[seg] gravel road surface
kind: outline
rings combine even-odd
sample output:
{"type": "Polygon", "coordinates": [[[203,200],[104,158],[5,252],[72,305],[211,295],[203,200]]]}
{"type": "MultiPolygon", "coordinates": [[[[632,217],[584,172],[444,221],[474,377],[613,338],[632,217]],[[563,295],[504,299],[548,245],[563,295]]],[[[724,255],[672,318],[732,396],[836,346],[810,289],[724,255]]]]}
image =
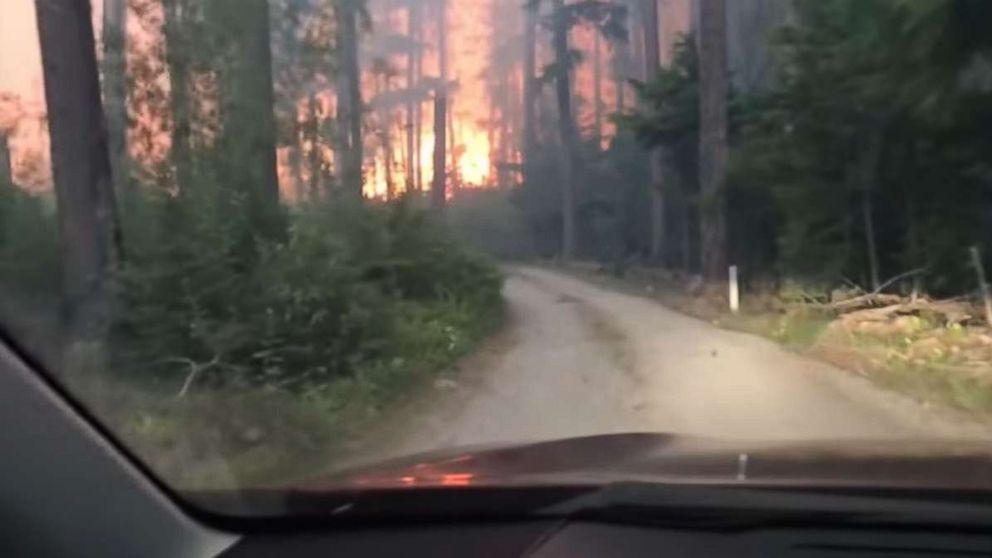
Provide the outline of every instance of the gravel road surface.
{"type": "Polygon", "coordinates": [[[379,458],[479,443],[533,441],[594,434],[629,432],[668,432],[738,440],[782,440],[904,438],[989,438],[986,428],[880,388],[864,378],[796,354],[759,337],[725,330],[676,312],[644,298],[620,293],[545,268],[511,268],[504,290],[511,318],[507,330],[464,364],[456,380],[439,380],[425,402],[403,419],[388,448],[375,452],[379,458]]]}

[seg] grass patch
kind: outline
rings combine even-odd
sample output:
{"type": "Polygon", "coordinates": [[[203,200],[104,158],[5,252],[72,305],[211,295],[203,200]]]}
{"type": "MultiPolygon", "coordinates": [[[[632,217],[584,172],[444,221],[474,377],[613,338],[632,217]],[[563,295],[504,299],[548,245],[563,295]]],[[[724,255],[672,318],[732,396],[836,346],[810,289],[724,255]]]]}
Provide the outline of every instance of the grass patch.
{"type": "Polygon", "coordinates": [[[801,350],[808,349],[814,345],[827,328],[831,321],[830,317],[822,313],[799,309],[783,313],[773,312],[756,313],[744,312],[737,315],[729,315],[724,319],[719,321],[718,325],[735,330],[762,336],[772,340],[794,350],[801,350]]]}
{"type": "Polygon", "coordinates": [[[992,387],[987,380],[968,376],[959,372],[933,366],[891,362],[883,367],[878,367],[870,377],[882,386],[905,393],[922,402],[945,405],[956,409],[988,416],[992,416],[992,387]]]}
{"type": "Polygon", "coordinates": [[[565,271],[601,286],[649,298],[675,310],[724,328],[765,337],[789,349],[824,360],[836,366],[861,374],[881,386],[907,395],[925,403],[942,405],[980,416],[992,418],[992,338],[986,328],[942,327],[927,317],[905,316],[898,321],[871,333],[845,331],[833,326],[834,315],[800,304],[787,302],[786,297],[746,296],[744,309],[736,315],[725,310],[725,303],[687,294],[679,284],[642,273],[633,273],[623,278],[588,267],[568,267],[565,271]]]}

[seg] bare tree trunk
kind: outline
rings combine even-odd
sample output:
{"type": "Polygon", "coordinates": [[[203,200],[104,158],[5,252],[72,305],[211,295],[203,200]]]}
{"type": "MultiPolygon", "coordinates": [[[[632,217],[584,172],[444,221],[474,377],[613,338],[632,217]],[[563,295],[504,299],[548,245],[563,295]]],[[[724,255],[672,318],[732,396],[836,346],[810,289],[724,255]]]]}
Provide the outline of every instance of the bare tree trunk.
{"type": "Polygon", "coordinates": [[[362,168],[364,157],[363,153],[361,79],[358,48],[358,11],[357,0],[338,0],[338,19],[341,71],[344,79],[343,96],[339,101],[347,136],[342,179],[349,198],[361,200],[363,191],[363,177],[362,168]]]}
{"type": "Polygon", "coordinates": [[[873,198],[874,183],[877,177],[877,171],[881,153],[882,131],[877,129],[870,132],[867,149],[864,158],[862,172],[862,188],[861,205],[864,228],[868,264],[869,278],[872,290],[878,290],[880,283],[880,273],[874,221],[873,198]]]}
{"type": "MultiPolygon", "coordinates": [[[[918,205],[915,194],[911,193],[906,200],[907,232],[906,237],[909,265],[909,269],[921,269],[925,267],[922,254],[920,233],[918,205]]],[[[921,293],[922,287],[922,274],[918,273],[912,277],[911,301],[915,302],[921,293]]]]}
{"type": "Polygon", "coordinates": [[[189,35],[190,15],[188,11],[187,0],[163,0],[165,21],[166,57],[170,82],[170,106],[172,114],[171,147],[171,159],[175,170],[177,186],[181,192],[190,186],[191,172],[191,163],[190,86],[190,53],[194,47],[189,35]]]}
{"type": "MultiPolygon", "coordinates": [[[[419,48],[413,48],[408,54],[406,65],[406,86],[409,97],[406,106],[406,118],[405,129],[406,137],[405,170],[404,174],[406,191],[411,192],[416,188],[415,171],[416,146],[415,137],[416,102],[413,96],[417,78],[416,69],[417,64],[416,60],[419,48]]],[[[411,44],[416,44],[417,40],[418,14],[419,2],[410,2],[407,11],[407,36],[411,44]]]]}
{"type": "Polygon", "coordinates": [[[126,9],[125,0],[104,0],[103,9],[103,70],[104,100],[106,111],[110,157],[113,175],[118,182],[118,187],[126,187],[128,183],[127,160],[128,159],[126,138],[128,121],[126,99],[127,90],[126,69],[126,34],[125,27],[126,9]]]}
{"type": "Polygon", "coordinates": [[[342,72],[339,72],[334,81],[335,89],[335,124],[332,128],[332,142],[334,146],[334,170],[341,187],[346,188],[345,178],[348,171],[348,164],[351,148],[349,138],[349,130],[347,114],[347,102],[348,94],[347,79],[342,72]]]}
{"type": "Polygon", "coordinates": [[[314,200],[320,199],[321,191],[321,159],[320,146],[319,117],[317,111],[317,101],[315,93],[310,93],[308,100],[308,107],[306,129],[307,139],[310,145],[308,153],[309,185],[309,199],[314,200]]]}
{"type": "MultiPolygon", "coordinates": [[[[393,176],[393,167],[394,163],[391,133],[392,117],[391,111],[387,108],[378,110],[379,130],[379,136],[380,144],[383,155],[383,167],[386,186],[386,199],[391,200],[395,198],[396,192],[393,176]]],[[[376,96],[384,93],[388,94],[390,90],[390,84],[388,74],[382,77],[383,86],[381,88],[377,87],[376,96]]]]}
{"type": "MultiPolygon", "coordinates": [[[[645,33],[634,33],[632,38],[631,51],[632,60],[630,66],[637,74],[629,76],[643,81],[646,79],[645,72],[646,63],[645,58],[646,54],[645,33]]],[[[638,12],[637,16],[641,18],[642,22],[642,26],[647,24],[646,18],[644,14],[645,4],[648,0],[631,0],[632,7],[636,6],[638,12]]]]}
{"type": "Polygon", "coordinates": [[[231,151],[230,155],[238,164],[231,173],[232,185],[248,196],[249,217],[258,229],[253,232],[272,238],[279,238],[286,232],[279,206],[280,199],[276,155],[276,131],[270,38],[269,5],[267,0],[213,0],[214,4],[221,7],[221,14],[239,13],[238,24],[228,29],[229,50],[234,56],[228,77],[223,80],[228,90],[223,91],[222,116],[224,143],[231,151]]]}
{"type": "Polygon", "coordinates": [[[99,80],[89,2],[85,0],[36,0],[35,4],[43,67],[48,121],[51,140],[51,155],[61,243],[63,321],[66,336],[63,357],[63,369],[73,373],[84,372],[98,362],[111,317],[112,292],[111,277],[119,257],[119,229],[99,80]]]}
{"type": "Polygon", "coordinates": [[[603,135],[603,118],[604,114],[603,107],[602,49],[601,42],[600,33],[594,33],[593,58],[594,108],[594,135],[597,145],[600,145],[603,135]]]}
{"type": "Polygon", "coordinates": [[[536,70],[536,49],[538,14],[538,2],[532,2],[525,5],[526,12],[524,34],[523,85],[523,159],[524,176],[526,180],[530,163],[537,145],[536,122],[536,106],[538,91],[535,74],[536,70]]]}
{"type": "Polygon", "coordinates": [[[691,211],[689,205],[686,200],[686,194],[684,190],[673,189],[674,195],[678,198],[677,205],[681,210],[679,213],[679,222],[681,242],[680,251],[680,262],[682,270],[687,274],[692,272],[692,239],[693,223],[691,217],[691,211]]]}
{"type": "MultiPolygon", "coordinates": [[[[649,154],[649,165],[651,176],[650,220],[651,228],[651,237],[650,241],[651,259],[657,262],[663,262],[665,258],[665,222],[664,171],[662,150],[655,148],[649,154]]],[[[641,0],[643,24],[645,74],[646,80],[651,81],[658,75],[660,68],[660,42],[658,22],[658,9],[657,0],[641,0]]]]}
{"type": "Polygon", "coordinates": [[[523,73],[515,72],[511,75],[508,87],[508,108],[510,119],[510,138],[508,138],[508,158],[512,157],[512,161],[516,164],[508,174],[511,185],[519,184],[523,169],[519,165],[522,161],[523,130],[522,121],[522,99],[523,87],[521,79],[523,73]]]}
{"type": "Polygon", "coordinates": [[[992,326],[992,290],[987,281],[979,247],[973,245],[970,249],[972,264],[975,270],[983,303],[986,323],[988,326],[992,326]]]}
{"type": "Polygon", "coordinates": [[[454,125],[454,113],[457,100],[453,97],[446,97],[447,101],[447,107],[446,111],[447,123],[448,152],[450,155],[450,178],[453,190],[456,194],[463,181],[460,172],[460,151],[457,147],[458,143],[458,139],[454,125]]]}
{"type": "Polygon", "coordinates": [[[438,5],[437,21],[438,43],[439,71],[444,90],[445,106],[445,120],[447,146],[446,153],[451,155],[450,177],[453,187],[457,188],[460,180],[458,174],[459,168],[458,153],[455,147],[456,138],[454,131],[453,115],[455,102],[454,98],[449,98],[447,90],[449,78],[448,59],[449,55],[448,46],[448,0],[439,0],[438,5]]]}
{"type": "Polygon", "coordinates": [[[613,77],[615,82],[616,92],[616,99],[615,112],[622,113],[626,104],[625,96],[628,76],[627,75],[630,54],[629,50],[630,48],[628,42],[615,42],[613,45],[613,77]]]}
{"type": "Polygon", "coordinates": [[[727,104],[728,84],[727,67],[726,0],[701,0],[700,11],[701,32],[699,45],[700,51],[700,184],[703,203],[700,219],[701,223],[701,246],[702,270],[705,278],[712,282],[721,281],[725,276],[727,265],[726,210],[722,192],[725,179],[728,154],[728,113],[727,104]]]}
{"type": "Polygon", "coordinates": [[[307,189],[303,177],[303,151],[301,139],[301,131],[298,123],[294,123],[294,142],[290,145],[289,158],[289,164],[293,182],[295,199],[297,203],[301,203],[307,200],[307,189]]]}
{"type": "Polygon", "coordinates": [[[511,118],[510,93],[512,72],[507,72],[501,78],[501,93],[500,97],[501,105],[499,156],[497,160],[498,168],[498,183],[500,188],[506,188],[509,183],[508,166],[510,162],[510,128],[511,118]]]}
{"type": "MultiPolygon", "coordinates": [[[[415,179],[416,188],[418,192],[424,192],[422,154],[422,144],[423,132],[422,128],[423,114],[423,100],[418,98],[415,108],[414,117],[414,131],[415,143],[414,147],[415,179]]],[[[414,36],[417,46],[415,60],[415,81],[419,84],[423,77],[423,27],[424,23],[423,6],[418,2],[414,2],[415,9],[413,13],[415,14],[414,36]]]]}
{"type": "Polygon", "coordinates": [[[557,72],[555,88],[558,110],[559,131],[561,139],[562,205],[562,260],[574,259],[576,247],[576,210],[575,187],[576,166],[578,159],[577,134],[572,114],[570,75],[569,63],[568,24],[564,0],[553,0],[553,47],[557,72]]]}
{"type": "Polygon", "coordinates": [[[9,187],[14,185],[12,160],[8,136],[6,132],[0,130],[0,187],[9,187]]]}
{"type": "Polygon", "coordinates": [[[381,133],[382,147],[384,155],[384,170],[386,186],[386,200],[394,200],[396,196],[396,189],[393,174],[393,167],[394,163],[393,150],[391,142],[390,123],[388,112],[384,115],[381,133]]]}
{"type": "Polygon", "coordinates": [[[489,147],[489,159],[491,165],[498,160],[499,156],[498,146],[496,138],[497,129],[495,123],[498,110],[497,104],[501,95],[501,92],[497,86],[497,90],[491,92],[489,99],[487,121],[486,130],[487,136],[487,140],[489,147]]]}
{"type": "Polygon", "coordinates": [[[446,203],[446,136],[447,106],[446,95],[444,91],[438,91],[435,96],[434,105],[434,136],[435,140],[433,157],[434,171],[431,193],[432,208],[438,216],[443,217],[446,203]]]}

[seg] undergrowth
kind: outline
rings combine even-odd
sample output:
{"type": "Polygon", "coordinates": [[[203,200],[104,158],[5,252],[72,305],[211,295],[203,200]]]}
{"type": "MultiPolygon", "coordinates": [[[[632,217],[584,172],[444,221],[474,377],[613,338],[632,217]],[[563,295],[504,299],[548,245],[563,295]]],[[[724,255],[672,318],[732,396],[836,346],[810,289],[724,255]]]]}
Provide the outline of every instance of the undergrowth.
{"type": "Polygon", "coordinates": [[[327,470],[373,420],[405,402],[499,326],[502,316],[501,277],[494,265],[454,242],[423,213],[401,203],[371,207],[332,208],[318,205],[289,214],[286,239],[257,240],[254,251],[242,253],[231,229],[199,216],[200,209],[163,200],[145,209],[144,214],[172,219],[168,226],[132,240],[127,262],[119,274],[119,300],[109,348],[109,374],[74,380],[79,394],[137,453],[174,486],[190,489],[273,485],[327,470]]]}

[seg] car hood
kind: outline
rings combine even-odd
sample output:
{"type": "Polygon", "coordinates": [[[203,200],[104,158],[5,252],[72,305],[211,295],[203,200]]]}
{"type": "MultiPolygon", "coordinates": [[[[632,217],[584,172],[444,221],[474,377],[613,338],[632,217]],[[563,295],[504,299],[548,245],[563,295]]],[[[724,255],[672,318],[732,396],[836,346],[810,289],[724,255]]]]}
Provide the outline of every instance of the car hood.
{"type": "Polygon", "coordinates": [[[306,491],[473,486],[588,485],[641,481],[657,483],[828,486],[964,489],[971,490],[992,488],[992,444],[946,441],[888,440],[742,443],[656,433],[631,433],[574,438],[544,442],[466,447],[401,458],[360,467],[293,486],[297,490],[306,491]]]}

